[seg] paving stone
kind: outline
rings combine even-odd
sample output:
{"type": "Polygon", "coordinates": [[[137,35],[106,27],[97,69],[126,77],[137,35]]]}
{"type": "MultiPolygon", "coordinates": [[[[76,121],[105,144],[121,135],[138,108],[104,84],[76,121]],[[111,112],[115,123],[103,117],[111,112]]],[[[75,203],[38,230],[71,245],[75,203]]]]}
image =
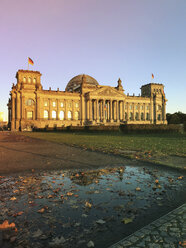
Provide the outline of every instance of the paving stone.
{"type": "Polygon", "coordinates": [[[137,248],[135,247],[156,248],[179,248],[178,245],[179,241],[185,240],[186,238],[186,225],[184,221],[185,214],[183,210],[183,209],[186,210],[186,204],[185,204],[180,207],[176,209],[172,212],[164,216],[136,232],[115,245],[110,247],[111,248],[131,247],[137,248]]]}

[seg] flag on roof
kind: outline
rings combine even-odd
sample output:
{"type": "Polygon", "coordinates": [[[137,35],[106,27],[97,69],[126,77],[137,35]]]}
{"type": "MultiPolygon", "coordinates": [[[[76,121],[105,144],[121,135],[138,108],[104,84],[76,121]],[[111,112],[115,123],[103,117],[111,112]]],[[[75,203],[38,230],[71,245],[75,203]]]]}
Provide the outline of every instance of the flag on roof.
{"type": "Polygon", "coordinates": [[[152,79],[154,79],[154,74],[152,72],[152,79]]]}
{"type": "Polygon", "coordinates": [[[28,57],[28,63],[32,65],[34,65],[34,63],[32,59],[28,57]]]}

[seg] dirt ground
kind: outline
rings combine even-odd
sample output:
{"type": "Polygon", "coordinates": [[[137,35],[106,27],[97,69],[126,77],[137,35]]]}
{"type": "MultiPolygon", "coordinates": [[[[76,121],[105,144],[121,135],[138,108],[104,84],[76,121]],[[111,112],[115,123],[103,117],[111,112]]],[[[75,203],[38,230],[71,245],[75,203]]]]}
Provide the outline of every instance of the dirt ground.
{"type": "Polygon", "coordinates": [[[136,164],[140,164],[140,162],[135,161],[118,156],[114,155],[95,152],[89,151],[85,149],[68,146],[63,144],[59,144],[42,140],[32,138],[15,134],[10,132],[0,132],[0,174],[18,172],[22,172],[39,169],[39,170],[56,169],[64,169],[87,168],[96,168],[108,166],[119,166],[125,164],[129,165],[136,164]]]}

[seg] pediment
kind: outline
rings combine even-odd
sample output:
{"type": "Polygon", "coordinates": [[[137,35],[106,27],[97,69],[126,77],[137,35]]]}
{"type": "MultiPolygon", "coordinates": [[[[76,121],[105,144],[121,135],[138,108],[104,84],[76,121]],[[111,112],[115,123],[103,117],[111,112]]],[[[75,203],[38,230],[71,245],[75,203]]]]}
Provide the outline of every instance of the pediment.
{"type": "Polygon", "coordinates": [[[123,97],[126,95],[122,92],[117,91],[119,90],[112,88],[114,87],[105,87],[98,89],[90,92],[89,95],[90,96],[103,96],[118,97],[123,97]]]}

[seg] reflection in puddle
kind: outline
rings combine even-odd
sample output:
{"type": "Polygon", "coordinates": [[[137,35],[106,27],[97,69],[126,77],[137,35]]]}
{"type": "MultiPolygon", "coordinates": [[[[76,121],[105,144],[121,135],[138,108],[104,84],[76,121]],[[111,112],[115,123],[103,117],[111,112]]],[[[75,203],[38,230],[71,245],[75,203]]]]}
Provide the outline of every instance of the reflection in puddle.
{"type": "Polygon", "coordinates": [[[59,171],[36,174],[37,173],[26,174],[23,176],[8,176],[0,177],[0,225],[5,220],[15,224],[18,231],[12,230],[8,233],[3,231],[3,244],[9,247],[44,247],[87,247],[87,244],[94,243],[95,247],[107,247],[113,243],[126,236],[176,207],[182,204],[185,200],[185,194],[184,190],[186,185],[180,172],[170,171],[163,170],[159,171],[153,168],[145,167],[135,167],[122,167],[83,171],[59,171]]]}

